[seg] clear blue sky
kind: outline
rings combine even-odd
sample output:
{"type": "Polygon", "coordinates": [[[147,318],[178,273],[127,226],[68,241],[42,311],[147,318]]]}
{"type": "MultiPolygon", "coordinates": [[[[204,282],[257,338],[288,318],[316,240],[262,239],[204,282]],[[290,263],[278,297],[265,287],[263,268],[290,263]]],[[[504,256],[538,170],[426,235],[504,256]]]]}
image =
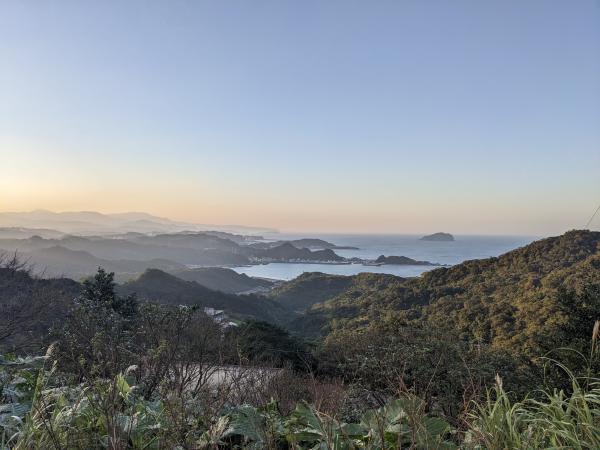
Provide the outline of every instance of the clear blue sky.
{"type": "Polygon", "coordinates": [[[52,209],[57,210],[94,209],[107,212],[141,210],[185,220],[270,226],[286,230],[392,232],[450,231],[454,232],[551,234],[583,226],[600,201],[600,1],[173,1],[4,1],[0,7],[0,210],[52,209]]]}

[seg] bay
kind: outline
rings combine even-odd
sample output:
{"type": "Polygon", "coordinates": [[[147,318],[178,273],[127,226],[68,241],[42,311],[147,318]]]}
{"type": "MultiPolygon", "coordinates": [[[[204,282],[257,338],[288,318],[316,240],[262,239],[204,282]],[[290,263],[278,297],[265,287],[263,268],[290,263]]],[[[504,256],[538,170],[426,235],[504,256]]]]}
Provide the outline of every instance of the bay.
{"type": "MultiPolygon", "coordinates": [[[[270,240],[288,240],[304,238],[319,238],[340,246],[348,246],[357,247],[357,250],[333,250],[338,254],[347,258],[356,257],[364,259],[375,259],[381,255],[389,256],[393,255],[447,265],[453,265],[467,260],[494,257],[528,244],[538,238],[531,236],[494,236],[472,235],[455,235],[455,242],[422,241],[418,235],[317,234],[273,234],[265,237],[270,240]]],[[[290,280],[306,272],[321,272],[342,275],[353,275],[363,272],[386,273],[404,277],[417,276],[436,267],[416,265],[398,265],[368,266],[361,264],[322,264],[300,263],[270,263],[261,265],[234,267],[233,270],[251,276],[284,280],[290,280]]]]}

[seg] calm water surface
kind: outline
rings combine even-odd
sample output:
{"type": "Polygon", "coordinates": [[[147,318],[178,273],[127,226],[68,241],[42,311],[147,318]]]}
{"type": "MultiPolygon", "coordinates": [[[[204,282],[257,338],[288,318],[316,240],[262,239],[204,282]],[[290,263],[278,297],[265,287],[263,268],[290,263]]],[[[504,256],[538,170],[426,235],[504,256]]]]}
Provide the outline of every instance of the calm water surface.
{"type": "MultiPolygon", "coordinates": [[[[485,258],[499,255],[532,242],[537,237],[525,236],[477,236],[455,235],[455,241],[449,242],[419,241],[420,236],[410,235],[300,235],[278,234],[267,237],[275,240],[311,237],[320,238],[337,245],[358,247],[358,250],[334,250],[341,256],[374,259],[381,255],[406,256],[415,259],[451,265],[468,260],[485,258]]],[[[286,280],[292,279],[306,272],[320,272],[343,275],[354,275],[362,272],[387,273],[404,277],[418,276],[425,271],[434,269],[436,267],[424,266],[400,266],[396,265],[376,266],[365,266],[361,264],[343,264],[339,265],[321,264],[272,263],[256,266],[233,268],[238,272],[253,276],[286,280]]]]}

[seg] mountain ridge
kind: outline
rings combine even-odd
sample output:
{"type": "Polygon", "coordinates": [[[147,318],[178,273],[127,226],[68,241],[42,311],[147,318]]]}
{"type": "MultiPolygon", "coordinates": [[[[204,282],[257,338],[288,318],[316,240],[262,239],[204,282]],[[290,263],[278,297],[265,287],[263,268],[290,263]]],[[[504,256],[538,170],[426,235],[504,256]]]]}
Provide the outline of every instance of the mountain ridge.
{"type": "Polygon", "coordinates": [[[50,228],[66,233],[88,234],[93,233],[110,234],[127,231],[162,232],[191,230],[198,231],[206,231],[210,229],[233,232],[260,233],[277,231],[267,227],[256,227],[240,225],[214,225],[177,221],[143,212],[102,213],[94,211],[69,211],[57,212],[41,209],[23,212],[0,212],[0,227],[50,228]],[[140,220],[148,221],[145,225],[135,222],[140,220]]]}

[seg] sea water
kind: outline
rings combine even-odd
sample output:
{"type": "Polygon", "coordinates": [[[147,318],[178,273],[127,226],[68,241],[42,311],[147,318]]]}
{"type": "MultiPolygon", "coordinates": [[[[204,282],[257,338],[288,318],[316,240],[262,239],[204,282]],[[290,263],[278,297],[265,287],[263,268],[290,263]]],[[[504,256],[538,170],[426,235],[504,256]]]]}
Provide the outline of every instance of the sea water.
{"type": "MultiPolygon", "coordinates": [[[[455,235],[455,240],[450,242],[432,241],[423,241],[414,235],[354,235],[332,234],[306,235],[277,234],[266,238],[274,240],[289,240],[309,237],[322,239],[337,245],[357,247],[357,250],[334,250],[338,255],[349,258],[374,259],[381,255],[390,256],[404,256],[417,260],[448,265],[453,265],[468,260],[498,256],[509,251],[528,244],[538,238],[530,236],[485,236],[455,235]]],[[[301,263],[270,263],[255,266],[233,267],[236,271],[251,276],[285,280],[290,280],[306,272],[320,272],[343,275],[353,275],[363,272],[386,273],[404,277],[417,276],[436,267],[417,265],[396,265],[368,266],[361,264],[323,264],[301,263]]]]}

